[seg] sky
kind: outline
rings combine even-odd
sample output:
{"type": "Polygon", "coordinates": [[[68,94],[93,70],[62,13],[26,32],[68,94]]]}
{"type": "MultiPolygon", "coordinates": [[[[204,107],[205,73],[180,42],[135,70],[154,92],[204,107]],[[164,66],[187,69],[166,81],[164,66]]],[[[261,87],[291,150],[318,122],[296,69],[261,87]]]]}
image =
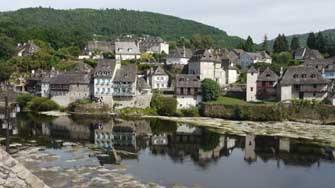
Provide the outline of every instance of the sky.
{"type": "Polygon", "coordinates": [[[112,8],[122,8],[136,10],[156,12],[193,20],[222,29],[230,35],[246,38],[250,35],[256,42],[261,42],[265,34],[271,39],[276,37],[279,33],[283,33],[287,35],[321,31],[327,29],[331,29],[335,28],[335,14],[333,13],[335,6],[335,0],[0,0],[0,11],[15,10],[22,8],[43,6],[41,7],[50,7],[58,9],[91,8],[99,9],[112,8]]]}

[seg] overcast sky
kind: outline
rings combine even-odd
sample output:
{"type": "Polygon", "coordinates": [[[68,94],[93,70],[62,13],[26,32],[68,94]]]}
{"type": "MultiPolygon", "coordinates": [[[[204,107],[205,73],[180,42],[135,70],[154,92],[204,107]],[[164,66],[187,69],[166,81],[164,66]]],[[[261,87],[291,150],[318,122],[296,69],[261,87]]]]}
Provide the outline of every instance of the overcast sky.
{"type": "Polygon", "coordinates": [[[193,20],[217,27],[224,30],[229,34],[239,36],[245,38],[250,35],[258,42],[262,41],[264,35],[267,34],[271,39],[280,33],[291,34],[296,34],[335,28],[335,16],[334,12],[335,4],[335,0],[0,0],[0,10],[15,10],[21,8],[42,6],[61,9],[84,8],[122,8],[155,12],[167,14],[193,20]]]}

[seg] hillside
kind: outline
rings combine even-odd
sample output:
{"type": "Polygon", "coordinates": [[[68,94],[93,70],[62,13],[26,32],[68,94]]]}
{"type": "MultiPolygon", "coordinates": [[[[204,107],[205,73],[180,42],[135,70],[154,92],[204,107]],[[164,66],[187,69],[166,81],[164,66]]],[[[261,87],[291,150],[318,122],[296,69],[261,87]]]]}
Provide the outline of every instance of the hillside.
{"type": "Polygon", "coordinates": [[[145,34],[156,36],[160,36],[166,40],[174,40],[180,37],[190,38],[193,34],[211,35],[215,42],[215,47],[235,47],[241,39],[237,37],[228,36],[227,33],[219,29],[193,21],[156,13],[136,11],[122,9],[118,10],[114,9],[99,10],[89,9],[59,10],[48,8],[30,8],[26,9],[21,9],[17,11],[5,12],[0,12],[0,32],[4,32],[13,37],[18,43],[32,38],[45,40],[57,47],[62,47],[67,45],[76,44],[82,45],[82,41],[94,38],[105,38],[110,39],[121,35],[128,34],[142,35],[145,34]]]}
{"type": "MultiPolygon", "coordinates": [[[[287,36],[287,38],[289,42],[289,45],[291,41],[294,36],[298,36],[300,41],[301,46],[306,47],[307,47],[307,40],[309,33],[304,33],[306,34],[299,34],[287,36]]],[[[330,43],[335,43],[335,29],[331,29],[327,30],[321,31],[323,35],[327,40],[330,43]]],[[[270,46],[273,46],[274,40],[274,39],[270,41],[270,46]]]]}

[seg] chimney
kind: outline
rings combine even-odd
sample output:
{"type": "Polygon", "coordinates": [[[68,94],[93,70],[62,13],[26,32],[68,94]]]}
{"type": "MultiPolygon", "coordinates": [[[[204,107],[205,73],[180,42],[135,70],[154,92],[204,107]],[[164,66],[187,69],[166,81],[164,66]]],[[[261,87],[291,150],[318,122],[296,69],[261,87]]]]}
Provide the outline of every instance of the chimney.
{"type": "Polygon", "coordinates": [[[280,70],[280,77],[284,76],[283,75],[283,67],[281,67],[280,70]]]}

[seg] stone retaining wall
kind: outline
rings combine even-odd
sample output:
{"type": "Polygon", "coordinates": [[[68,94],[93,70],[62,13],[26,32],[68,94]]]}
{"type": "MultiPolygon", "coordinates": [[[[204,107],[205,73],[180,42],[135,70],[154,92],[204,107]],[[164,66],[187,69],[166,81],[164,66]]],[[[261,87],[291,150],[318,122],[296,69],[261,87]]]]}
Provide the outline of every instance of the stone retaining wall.
{"type": "Polygon", "coordinates": [[[49,188],[46,184],[34,175],[16,160],[11,157],[10,155],[0,148],[0,188],[49,188]]]}

